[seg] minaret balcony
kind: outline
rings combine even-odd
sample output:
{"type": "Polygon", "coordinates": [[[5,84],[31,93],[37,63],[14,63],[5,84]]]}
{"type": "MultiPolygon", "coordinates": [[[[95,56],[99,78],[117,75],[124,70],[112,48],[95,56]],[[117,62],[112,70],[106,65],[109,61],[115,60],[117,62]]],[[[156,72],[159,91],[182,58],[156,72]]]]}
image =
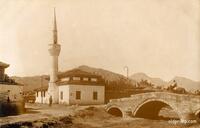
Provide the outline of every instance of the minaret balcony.
{"type": "Polygon", "coordinates": [[[58,56],[60,54],[61,46],[58,44],[50,44],[49,47],[50,45],[49,52],[51,56],[58,56]]]}

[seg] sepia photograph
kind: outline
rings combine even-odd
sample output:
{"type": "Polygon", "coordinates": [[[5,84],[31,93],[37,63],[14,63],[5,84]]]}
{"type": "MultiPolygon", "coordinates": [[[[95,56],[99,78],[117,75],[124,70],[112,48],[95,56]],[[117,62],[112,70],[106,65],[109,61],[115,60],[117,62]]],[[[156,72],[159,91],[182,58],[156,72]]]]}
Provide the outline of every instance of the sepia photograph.
{"type": "Polygon", "coordinates": [[[0,128],[200,128],[200,0],[0,0],[0,128]]]}

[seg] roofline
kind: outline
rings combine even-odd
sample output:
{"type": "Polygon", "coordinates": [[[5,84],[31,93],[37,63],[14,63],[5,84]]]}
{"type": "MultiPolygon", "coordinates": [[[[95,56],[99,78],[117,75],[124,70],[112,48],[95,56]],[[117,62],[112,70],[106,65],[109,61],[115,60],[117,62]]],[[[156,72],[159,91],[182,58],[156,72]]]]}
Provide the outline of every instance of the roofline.
{"type": "Polygon", "coordinates": [[[67,85],[85,85],[98,86],[105,86],[103,82],[99,81],[101,82],[97,82],[85,81],[58,81],[60,82],[56,82],[58,86],[67,85]]]}
{"type": "MultiPolygon", "coordinates": [[[[67,75],[63,74],[65,75],[61,74],[58,74],[58,80],[63,79],[61,78],[72,77],[88,77],[93,78],[91,77],[96,78],[103,79],[102,76],[93,74],[65,74],[67,75]]],[[[50,76],[49,76],[44,79],[49,80],[50,80],[50,76]]]]}
{"type": "Polygon", "coordinates": [[[0,82],[0,85],[7,85],[12,86],[13,85],[20,86],[24,86],[25,85],[21,84],[16,83],[18,84],[15,83],[11,84],[13,83],[4,82],[0,82]]]}
{"type": "Polygon", "coordinates": [[[0,67],[8,68],[10,65],[6,63],[0,61],[0,67]]]}
{"type": "Polygon", "coordinates": [[[78,76],[82,77],[80,76],[87,77],[85,76],[90,77],[101,78],[101,76],[93,74],[84,74],[79,73],[75,74],[65,74],[67,75],[63,74],[59,74],[58,77],[59,78],[71,77],[75,76],[74,77],[78,76]]]}
{"type": "Polygon", "coordinates": [[[48,86],[47,88],[41,88],[43,89],[39,88],[33,90],[35,91],[47,91],[48,90],[48,86]]]}

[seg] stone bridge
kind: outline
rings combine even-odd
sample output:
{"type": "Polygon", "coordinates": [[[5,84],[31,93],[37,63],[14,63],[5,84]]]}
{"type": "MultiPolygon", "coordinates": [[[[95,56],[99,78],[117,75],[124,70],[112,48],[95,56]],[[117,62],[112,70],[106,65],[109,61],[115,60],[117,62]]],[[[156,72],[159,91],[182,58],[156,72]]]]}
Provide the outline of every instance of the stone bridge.
{"type": "Polygon", "coordinates": [[[158,118],[159,111],[164,107],[167,106],[171,108],[178,116],[180,120],[192,120],[197,118],[195,117],[200,117],[200,96],[182,94],[178,94],[166,92],[151,92],[149,93],[144,93],[132,95],[131,97],[116,99],[112,99],[106,106],[106,111],[117,116],[128,117],[138,117],[155,119],[158,118]]]}

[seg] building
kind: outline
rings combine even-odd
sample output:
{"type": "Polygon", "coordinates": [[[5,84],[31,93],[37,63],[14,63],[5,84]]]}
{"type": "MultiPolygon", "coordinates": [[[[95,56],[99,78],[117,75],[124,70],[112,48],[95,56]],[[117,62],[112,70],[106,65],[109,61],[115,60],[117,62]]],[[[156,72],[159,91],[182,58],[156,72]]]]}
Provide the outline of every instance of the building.
{"type": "Polygon", "coordinates": [[[59,87],[59,103],[63,104],[104,104],[105,94],[105,87],[103,83],[103,81],[100,76],[95,75],[85,72],[78,70],[71,70],[73,71],[69,71],[64,77],[59,80],[62,80],[58,83],[59,87]]]}
{"type": "Polygon", "coordinates": [[[9,67],[9,64],[8,64],[1,62],[0,63],[0,116],[4,115],[8,115],[13,114],[20,113],[24,111],[23,91],[23,85],[17,84],[14,80],[10,79],[8,75],[5,74],[5,69],[9,67]]]}
{"type": "MultiPolygon", "coordinates": [[[[3,93],[8,95],[10,101],[15,101],[22,100],[23,96],[23,85],[17,84],[14,80],[10,79],[8,75],[5,74],[5,69],[9,67],[9,64],[8,64],[1,62],[0,63],[0,91],[1,95],[3,93]]],[[[3,100],[2,98],[1,100],[3,100]]]]}
{"type": "Polygon", "coordinates": [[[48,87],[44,87],[36,89],[36,99],[35,103],[49,103],[49,99],[52,99],[52,103],[67,104],[69,105],[74,104],[78,104],[82,105],[89,104],[102,104],[104,103],[105,95],[105,88],[103,82],[103,81],[100,76],[78,70],[73,70],[66,72],[62,74],[58,74],[58,57],[60,53],[61,47],[59,43],[58,45],[57,38],[57,31],[56,18],[55,9],[54,11],[54,20],[53,39],[53,43],[48,46],[50,46],[49,51],[51,58],[51,66],[49,83],[48,87]]]}
{"type": "MultiPolygon", "coordinates": [[[[58,98],[59,104],[64,104],[71,105],[78,104],[82,105],[95,104],[104,104],[105,96],[105,90],[104,81],[100,76],[86,72],[76,69],[63,73],[58,75],[58,80],[56,83],[58,87],[58,98]]],[[[42,87],[35,90],[36,92],[36,103],[48,103],[48,87],[42,87]]]]}

